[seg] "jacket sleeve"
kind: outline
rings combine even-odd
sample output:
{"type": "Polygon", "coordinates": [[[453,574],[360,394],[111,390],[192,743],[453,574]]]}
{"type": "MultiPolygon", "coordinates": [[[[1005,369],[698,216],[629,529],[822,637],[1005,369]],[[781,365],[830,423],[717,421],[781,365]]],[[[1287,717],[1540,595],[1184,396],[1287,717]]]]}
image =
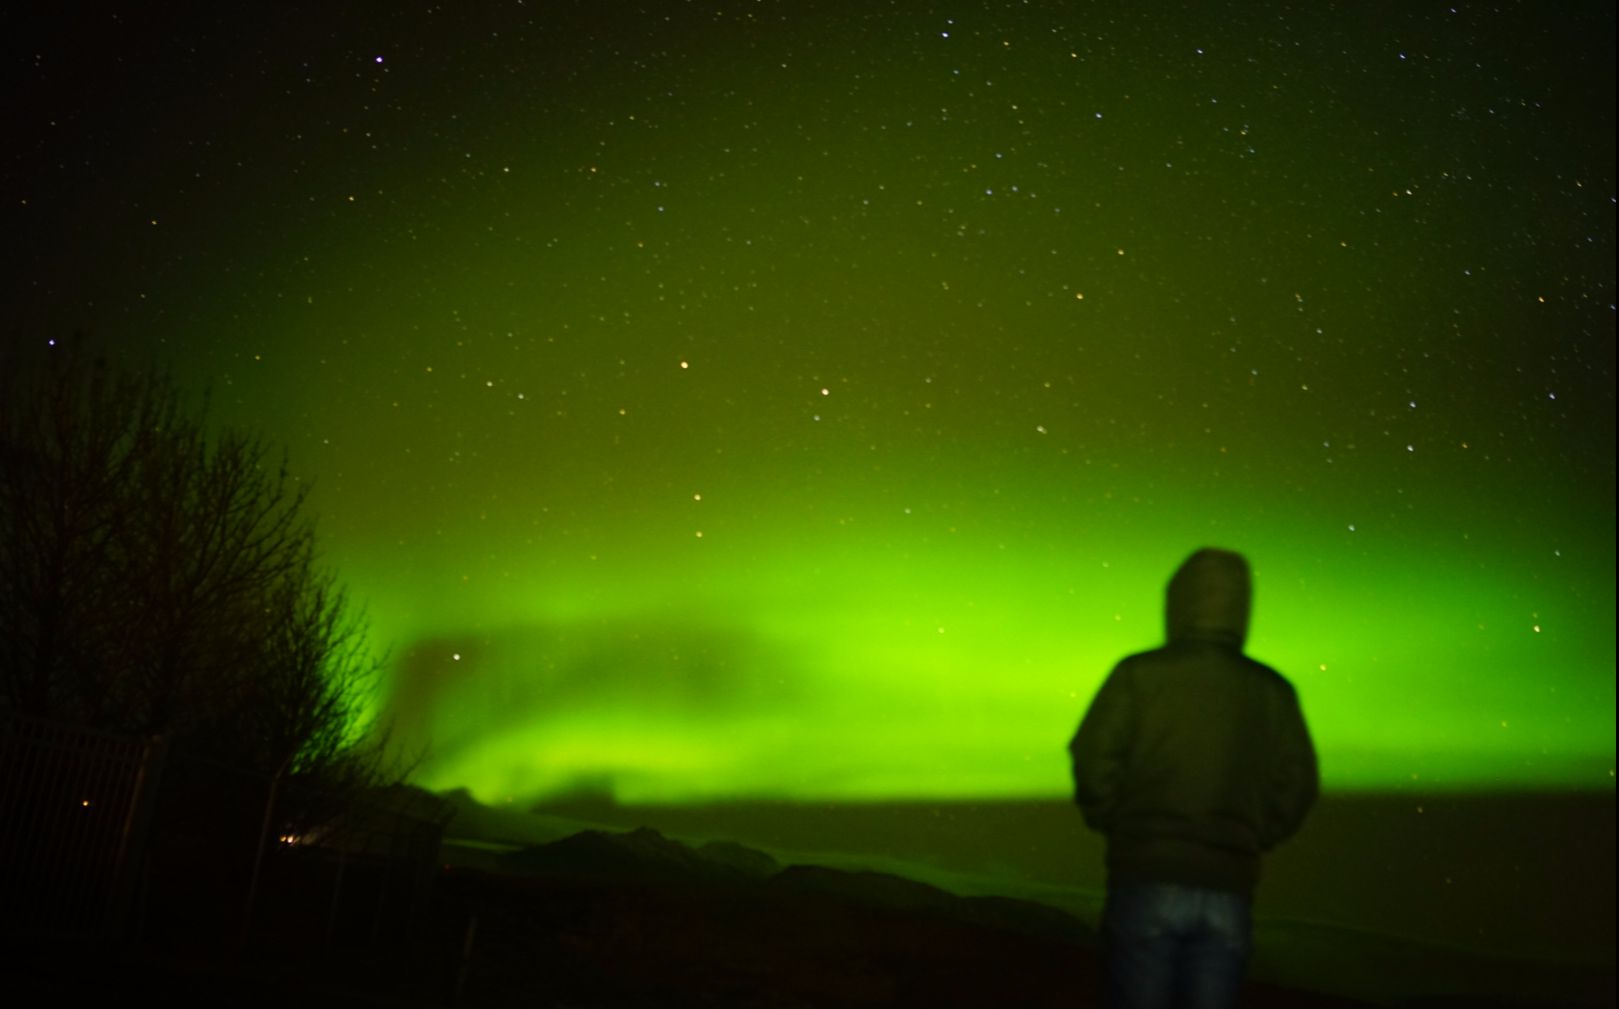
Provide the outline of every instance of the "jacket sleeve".
{"type": "Polygon", "coordinates": [[[1318,796],[1319,780],[1316,754],[1295,692],[1289,685],[1277,699],[1273,712],[1272,731],[1276,746],[1266,803],[1265,823],[1260,840],[1262,850],[1268,850],[1296,833],[1318,796]]]}
{"type": "Polygon", "coordinates": [[[1097,693],[1069,745],[1074,783],[1074,797],[1088,826],[1105,833],[1109,828],[1129,757],[1133,720],[1131,700],[1126,676],[1121,666],[1114,669],[1097,693]]]}

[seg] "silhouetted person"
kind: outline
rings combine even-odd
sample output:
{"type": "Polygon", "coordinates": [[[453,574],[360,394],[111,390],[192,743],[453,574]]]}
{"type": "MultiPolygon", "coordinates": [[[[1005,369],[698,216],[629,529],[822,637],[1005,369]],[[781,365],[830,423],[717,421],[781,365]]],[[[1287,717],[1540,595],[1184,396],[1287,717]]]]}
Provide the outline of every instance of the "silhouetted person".
{"type": "Polygon", "coordinates": [[[1077,802],[1088,825],[1106,836],[1108,889],[1102,924],[1106,1004],[1112,1009],[1209,1009],[1235,1005],[1250,947],[1250,907],[1263,853],[1295,832],[1318,794],[1316,757],[1294,690],[1285,677],[1243,654],[1251,601],[1250,569],[1240,553],[1203,548],[1185,561],[1168,584],[1166,645],[1122,660],[1101,686],[1070,745],[1077,802]]]}

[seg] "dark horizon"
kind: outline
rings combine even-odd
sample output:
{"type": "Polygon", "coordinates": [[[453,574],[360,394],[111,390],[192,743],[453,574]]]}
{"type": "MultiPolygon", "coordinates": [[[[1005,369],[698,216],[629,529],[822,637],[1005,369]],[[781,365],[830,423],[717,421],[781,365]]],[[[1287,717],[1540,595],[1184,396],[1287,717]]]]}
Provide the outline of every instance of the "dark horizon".
{"type": "MultiPolygon", "coordinates": [[[[1611,889],[1616,808],[1611,793],[1505,794],[1501,795],[1325,794],[1300,835],[1268,856],[1256,900],[1256,916],[1323,922],[1482,953],[1591,962],[1611,961],[1614,940],[1611,889]],[[1555,858],[1545,858],[1544,837],[1564,838],[1555,858]],[[1521,830],[1526,821],[1539,824],[1540,833],[1521,830]]],[[[1076,887],[1101,895],[1104,878],[1101,838],[1086,830],[1071,802],[1052,800],[853,802],[732,801],[707,805],[639,806],[596,801],[541,803],[532,812],[628,829],[647,825],[673,836],[737,841],[776,850],[864,857],[1013,883],[1076,887]]]]}

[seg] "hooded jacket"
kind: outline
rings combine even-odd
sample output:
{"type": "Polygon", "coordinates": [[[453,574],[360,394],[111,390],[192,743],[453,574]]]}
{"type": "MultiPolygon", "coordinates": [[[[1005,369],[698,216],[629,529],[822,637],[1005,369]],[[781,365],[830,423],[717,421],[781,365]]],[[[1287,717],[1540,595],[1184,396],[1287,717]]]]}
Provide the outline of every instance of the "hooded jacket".
{"type": "Polygon", "coordinates": [[[1241,554],[1207,548],[1194,553],[1173,576],[1166,595],[1167,644],[1120,661],[1100,688],[1070,744],[1076,800],[1088,825],[1106,835],[1109,882],[1168,882],[1228,891],[1250,897],[1258,879],[1261,855],[1295,832],[1318,794],[1318,774],[1314,750],[1292,685],[1276,671],[1243,655],[1251,598],[1249,567],[1241,554]]]}

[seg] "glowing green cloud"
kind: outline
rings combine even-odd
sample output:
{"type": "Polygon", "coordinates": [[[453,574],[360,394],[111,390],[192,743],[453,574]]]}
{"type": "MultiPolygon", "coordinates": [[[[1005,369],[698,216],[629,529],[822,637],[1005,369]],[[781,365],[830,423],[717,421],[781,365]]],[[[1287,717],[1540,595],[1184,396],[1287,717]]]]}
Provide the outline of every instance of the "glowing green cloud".
{"type": "Polygon", "coordinates": [[[484,799],[523,799],[587,789],[628,802],[764,797],[850,799],[1059,796],[1069,790],[1064,745],[1096,686],[1117,658],[1160,640],[1163,582],[1183,553],[1204,539],[1243,544],[1255,562],[1258,594],[1250,651],[1286,672],[1299,688],[1331,789],[1602,788],[1612,762],[1613,705],[1587,688],[1613,666],[1613,642],[1599,616],[1613,601],[1586,561],[1552,556],[1545,563],[1566,573],[1561,583],[1498,564],[1481,565],[1463,540],[1420,557],[1365,531],[1244,527],[1237,522],[1177,521],[1160,513],[1086,535],[1078,518],[959,526],[901,512],[855,530],[721,523],[704,535],[564,567],[514,553],[509,566],[550,572],[447,594],[419,615],[415,643],[397,658],[394,705],[404,737],[429,748],[419,778],[431,787],[468,786],[484,799]]]}

